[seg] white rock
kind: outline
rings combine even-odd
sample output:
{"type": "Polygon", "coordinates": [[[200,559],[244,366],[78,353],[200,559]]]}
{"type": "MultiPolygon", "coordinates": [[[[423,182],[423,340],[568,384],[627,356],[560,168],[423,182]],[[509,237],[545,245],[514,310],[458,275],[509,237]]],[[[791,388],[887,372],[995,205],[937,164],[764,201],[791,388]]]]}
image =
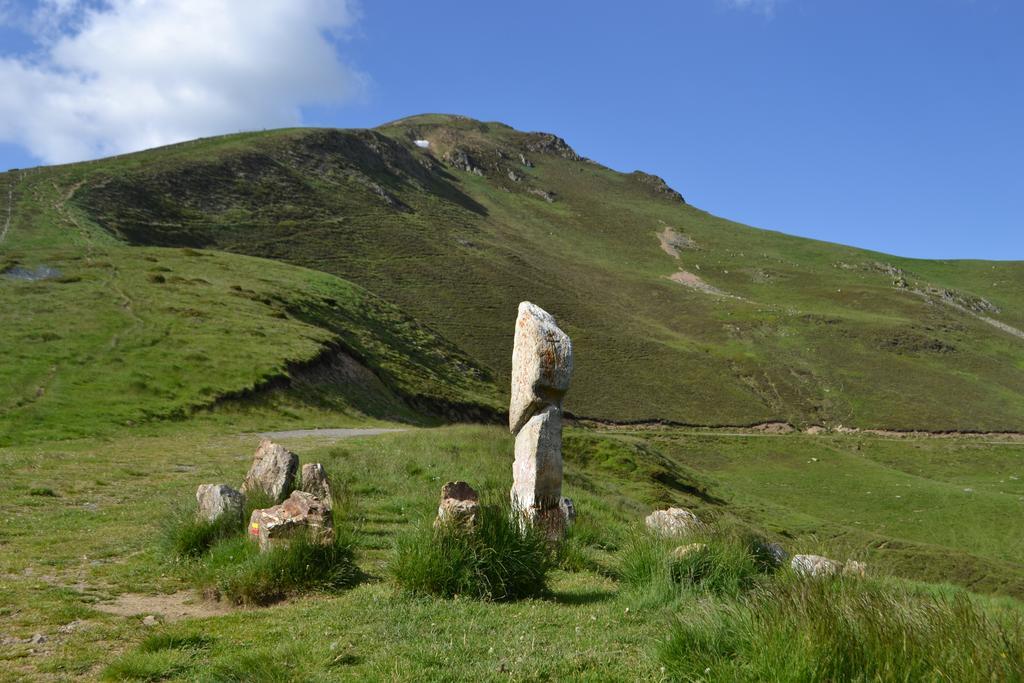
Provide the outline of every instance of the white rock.
{"type": "Polygon", "coordinates": [[[546,405],[560,406],[562,398],[569,387],[573,368],[572,344],[570,339],[557,325],[554,318],[544,310],[529,302],[522,302],[519,306],[514,339],[509,425],[512,433],[517,434],[531,418],[546,405]]]}
{"type": "Polygon", "coordinates": [[[203,484],[198,487],[196,494],[200,518],[210,522],[215,521],[225,514],[230,515],[238,520],[239,525],[242,521],[244,502],[244,495],[226,484],[203,484]]]}
{"type": "Polygon", "coordinates": [[[645,520],[646,527],[661,536],[668,537],[680,537],[703,529],[704,525],[695,514],[685,509],[673,507],[663,510],[658,510],[650,514],[645,520]]]}
{"type": "Polygon", "coordinates": [[[794,555],[791,560],[791,568],[798,574],[802,576],[815,577],[836,576],[843,572],[843,565],[838,562],[822,556],[814,555],[794,555]]]}
{"type": "Polygon", "coordinates": [[[242,492],[248,494],[255,491],[263,491],[276,502],[282,501],[293,485],[298,466],[298,457],[283,447],[267,439],[262,439],[259,445],[250,468],[241,487],[242,492]]]}

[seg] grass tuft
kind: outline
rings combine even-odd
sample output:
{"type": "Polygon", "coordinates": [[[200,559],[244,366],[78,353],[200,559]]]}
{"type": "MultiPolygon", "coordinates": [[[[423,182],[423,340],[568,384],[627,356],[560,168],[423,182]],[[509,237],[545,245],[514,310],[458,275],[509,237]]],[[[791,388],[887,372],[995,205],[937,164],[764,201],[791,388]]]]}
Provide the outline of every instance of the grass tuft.
{"type": "Polygon", "coordinates": [[[713,528],[703,533],[676,539],[661,538],[648,533],[639,532],[620,551],[617,575],[626,590],[642,603],[655,605],[670,602],[686,593],[701,593],[719,596],[739,597],[754,587],[760,578],[774,571],[775,567],[767,554],[765,542],[755,536],[713,528]],[[696,543],[703,545],[680,557],[672,552],[677,548],[696,543]]]}
{"type": "Polygon", "coordinates": [[[239,519],[231,515],[224,515],[212,522],[198,517],[193,505],[184,505],[179,507],[167,516],[163,525],[162,534],[163,544],[175,558],[182,559],[196,558],[202,556],[218,541],[238,535],[244,530],[244,525],[239,519]]]}
{"type": "Polygon", "coordinates": [[[546,576],[555,559],[544,538],[531,528],[521,529],[508,503],[482,505],[475,528],[470,532],[454,525],[444,525],[435,529],[429,519],[398,537],[390,570],[397,583],[411,593],[435,595],[443,597],[465,596],[483,600],[506,601],[537,596],[546,592],[546,576]]]}
{"type": "Polygon", "coordinates": [[[354,540],[341,529],[336,529],[335,542],[324,545],[298,535],[285,545],[260,553],[256,544],[243,536],[217,543],[199,571],[201,583],[232,603],[243,605],[265,605],[300,592],[334,591],[349,587],[358,582],[362,575],[355,562],[354,540]]]}
{"type": "Polygon", "coordinates": [[[745,681],[778,680],[817,682],[846,680],[963,681],[1020,680],[1024,665],[1024,631],[1019,615],[1011,619],[988,615],[961,592],[951,597],[912,593],[904,588],[857,580],[805,581],[788,578],[756,590],[748,599],[681,611],[666,643],[660,648],[659,658],[673,681],[745,681]]]}
{"type": "Polygon", "coordinates": [[[29,490],[29,496],[46,497],[58,497],[56,492],[52,488],[44,487],[34,487],[29,490]]]}

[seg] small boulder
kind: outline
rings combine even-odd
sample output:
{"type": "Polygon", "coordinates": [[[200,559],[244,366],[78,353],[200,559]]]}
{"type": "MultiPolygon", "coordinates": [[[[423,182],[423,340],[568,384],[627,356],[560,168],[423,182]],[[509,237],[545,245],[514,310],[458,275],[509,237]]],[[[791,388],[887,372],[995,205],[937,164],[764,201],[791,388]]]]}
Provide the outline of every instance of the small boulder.
{"type": "Polygon", "coordinates": [[[319,499],[306,491],[293,491],[287,500],[276,506],[269,508],[254,510],[250,518],[249,529],[250,538],[257,541],[261,551],[265,551],[300,533],[308,534],[310,539],[326,545],[334,540],[332,511],[319,499]]]}
{"type": "Polygon", "coordinates": [[[463,481],[447,482],[442,488],[440,502],[435,526],[450,524],[471,527],[475,524],[480,508],[478,493],[467,483],[463,481]]]}
{"type": "Polygon", "coordinates": [[[702,530],[704,526],[695,514],[685,509],[673,507],[663,510],[655,511],[644,520],[647,528],[659,535],[666,537],[678,537],[702,530]]]}
{"type": "Polygon", "coordinates": [[[225,515],[229,515],[241,524],[243,520],[244,495],[240,492],[225,484],[203,484],[198,487],[196,494],[199,517],[209,522],[213,522],[225,515]]]}
{"type": "Polygon", "coordinates": [[[772,562],[777,567],[782,567],[789,558],[789,554],[779,543],[771,542],[764,546],[765,551],[772,562]]]}
{"type": "Polygon", "coordinates": [[[328,510],[333,510],[332,493],[328,478],[325,470],[320,463],[307,463],[302,466],[301,475],[301,490],[311,494],[323,502],[328,510]]]}
{"type": "Polygon", "coordinates": [[[703,543],[692,543],[676,547],[671,553],[672,558],[675,560],[681,560],[693,553],[699,552],[707,548],[707,544],[703,543]]]}
{"type": "Polygon", "coordinates": [[[561,513],[567,527],[572,525],[576,519],[576,512],[573,500],[572,499],[565,497],[561,497],[559,506],[561,513]]]}
{"type": "Polygon", "coordinates": [[[254,456],[252,464],[241,487],[242,492],[248,494],[255,491],[261,491],[267,494],[276,502],[282,501],[293,486],[299,462],[298,456],[268,439],[262,439],[254,456]]]}
{"type": "Polygon", "coordinates": [[[836,576],[842,573],[843,569],[843,565],[838,562],[822,556],[814,555],[794,555],[791,560],[790,566],[798,575],[810,577],[821,577],[836,576]]]}

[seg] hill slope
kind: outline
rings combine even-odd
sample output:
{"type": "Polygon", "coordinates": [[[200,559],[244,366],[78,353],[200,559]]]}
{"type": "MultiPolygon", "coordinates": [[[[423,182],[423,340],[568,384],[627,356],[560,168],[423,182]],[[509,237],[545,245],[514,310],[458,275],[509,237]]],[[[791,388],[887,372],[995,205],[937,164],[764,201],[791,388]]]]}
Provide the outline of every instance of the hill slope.
{"type": "Polygon", "coordinates": [[[460,117],[432,115],[408,118],[373,130],[285,130],[214,138],[91,163],[5,174],[1,181],[13,186],[13,217],[6,243],[19,257],[80,244],[130,254],[122,245],[213,249],[276,260],[343,277],[388,300],[462,349],[495,382],[489,390],[502,399],[509,365],[510,329],[517,301],[531,299],[556,314],[577,345],[577,371],[567,408],[578,415],[611,421],[667,420],[690,424],[738,425],[772,421],[895,429],[1024,431],[1024,263],[913,261],[750,228],[696,210],[654,175],[619,173],[580,157],[558,137],[460,117]]]}

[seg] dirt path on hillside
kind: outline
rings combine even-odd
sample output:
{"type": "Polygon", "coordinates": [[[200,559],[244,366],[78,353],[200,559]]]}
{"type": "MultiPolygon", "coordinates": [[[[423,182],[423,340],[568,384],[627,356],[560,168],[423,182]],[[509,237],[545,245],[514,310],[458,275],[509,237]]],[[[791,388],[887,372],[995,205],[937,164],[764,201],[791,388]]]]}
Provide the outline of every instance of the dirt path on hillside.
{"type": "Polygon", "coordinates": [[[1018,432],[920,431],[903,431],[886,429],[852,428],[839,425],[833,428],[814,426],[801,430],[788,423],[773,422],[744,426],[705,426],[685,424],[664,420],[655,420],[631,422],[616,422],[584,417],[571,416],[570,420],[577,425],[603,431],[624,432],[669,431],[682,434],[747,437],[777,437],[791,435],[820,436],[868,436],[892,439],[963,439],[978,443],[1001,444],[1024,443],[1024,432],[1018,432]]]}
{"type": "Polygon", "coordinates": [[[272,439],[283,439],[313,437],[340,439],[368,436],[407,431],[406,429],[396,428],[329,428],[327,429],[311,429],[276,431],[259,433],[260,436],[272,439]]]}

